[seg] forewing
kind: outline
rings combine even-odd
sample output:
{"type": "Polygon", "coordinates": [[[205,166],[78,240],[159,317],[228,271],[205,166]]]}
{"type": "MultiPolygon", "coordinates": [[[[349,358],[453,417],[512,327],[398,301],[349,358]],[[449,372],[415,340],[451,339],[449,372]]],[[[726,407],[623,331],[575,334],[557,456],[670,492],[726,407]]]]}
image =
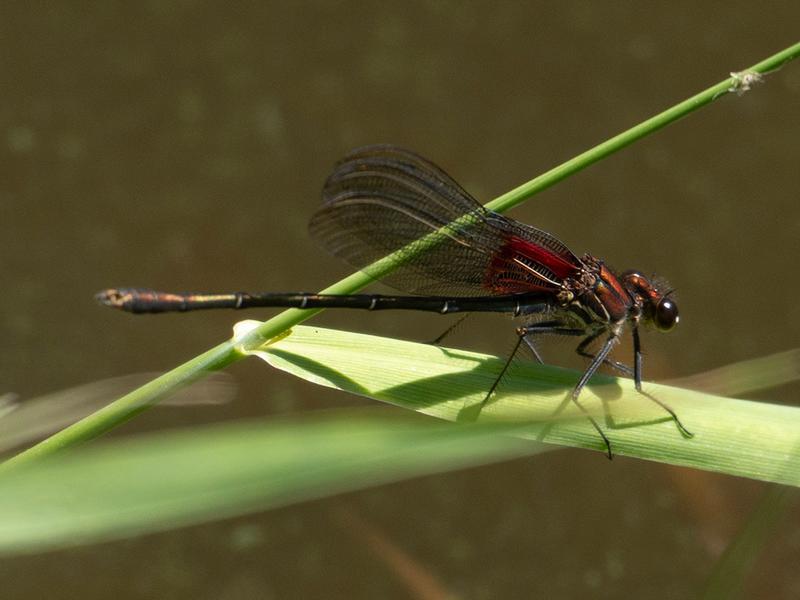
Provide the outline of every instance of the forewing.
{"type": "Polygon", "coordinates": [[[399,290],[423,294],[475,295],[515,293],[554,289],[567,272],[573,272],[578,261],[562,243],[547,233],[486,210],[457,183],[436,165],[412,152],[388,145],[360,148],[338,163],[323,188],[323,206],[310,223],[311,234],[329,251],[359,269],[370,272],[369,264],[394,252],[399,252],[401,267],[381,279],[399,290]],[[420,253],[416,249],[421,238],[469,214],[468,224],[452,229],[442,241],[420,253]]]}

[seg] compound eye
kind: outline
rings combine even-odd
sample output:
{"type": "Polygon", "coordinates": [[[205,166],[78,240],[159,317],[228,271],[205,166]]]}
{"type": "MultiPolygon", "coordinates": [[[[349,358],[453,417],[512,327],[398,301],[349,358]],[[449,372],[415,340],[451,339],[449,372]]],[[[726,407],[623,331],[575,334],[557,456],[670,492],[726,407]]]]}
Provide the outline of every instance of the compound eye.
{"type": "Polygon", "coordinates": [[[657,329],[664,332],[669,331],[675,327],[679,321],[678,308],[674,301],[668,298],[663,298],[656,307],[654,318],[654,323],[657,329]]]}

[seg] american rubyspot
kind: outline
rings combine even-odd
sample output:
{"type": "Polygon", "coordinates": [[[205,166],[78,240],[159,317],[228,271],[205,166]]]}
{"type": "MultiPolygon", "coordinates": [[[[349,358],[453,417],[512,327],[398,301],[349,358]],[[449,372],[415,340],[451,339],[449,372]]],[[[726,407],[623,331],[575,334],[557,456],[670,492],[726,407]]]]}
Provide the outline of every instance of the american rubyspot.
{"type": "MultiPolygon", "coordinates": [[[[671,331],[679,321],[678,308],[665,288],[635,269],[616,274],[599,259],[586,253],[579,258],[551,234],[485,209],[443,170],[415,153],[390,145],[376,145],[355,150],[336,165],[323,187],[323,206],[310,221],[310,233],[330,252],[369,274],[372,263],[393,252],[399,266],[382,280],[396,288],[418,294],[414,296],[362,294],[336,296],[307,293],[171,293],[135,288],[107,289],[96,296],[102,304],[135,313],[150,313],[218,308],[264,307],[394,309],[431,311],[446,314],[458,312],[501,312],[528,318],[526,324],[516,329],[518,338],[514,351],[488,392],[484,403],[489,399],[523,341],[539,362],[543,362],[532,340],[536,335],[553,334],[583,337],[575,351],[591,361],[571,393],[571,400],[580,408],[604,440],[609,458],[613,457],[609,439],[579,400],[580,392],[603,363],[634,378],[636,389],[642,393],[642,358],[639,325],[650,325],[661,331],[671,331]],[[633,369],[608,357],[629,323],[632,331],[634,356],[633,369]],[[588,347],[597,340],[603,340],[597,352],[591,353],[588,347]],[[441,235],[433,244],[429,242],[434,231],[441,235]]],[[[683,435],[691,436],[672,409],[648,395],[668,412],[683,435]]]]}

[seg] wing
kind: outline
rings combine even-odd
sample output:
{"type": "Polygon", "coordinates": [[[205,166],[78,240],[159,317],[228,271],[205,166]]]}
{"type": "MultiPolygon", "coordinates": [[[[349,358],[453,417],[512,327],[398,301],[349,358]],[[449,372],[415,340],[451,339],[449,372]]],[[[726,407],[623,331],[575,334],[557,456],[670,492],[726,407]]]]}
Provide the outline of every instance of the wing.
{"type": "Polygon", "coordinates": [[[399,251],[401,266],[381,280],[400,290],[420,294],[467,296],[556,290],[564,278],[573,274],[581,263],[566,246],[550,234],[487,210],[440,168],[413,152],[388,145],[358,148],[336,165],[323,188],[323,206],[313,217],[309,227],[312,235],[330,252],[369,274],[369,265],[389,254],[399,251]],[[468,214],[470,223],[453,229],[442,241],[420,253],[415,250],[421,238],[468,214]]]}

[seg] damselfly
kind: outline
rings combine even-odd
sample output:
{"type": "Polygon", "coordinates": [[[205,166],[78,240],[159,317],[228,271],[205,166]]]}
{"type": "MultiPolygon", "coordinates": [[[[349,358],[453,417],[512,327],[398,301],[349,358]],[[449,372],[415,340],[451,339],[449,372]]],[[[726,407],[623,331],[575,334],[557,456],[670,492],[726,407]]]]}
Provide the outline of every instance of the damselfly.
{"type": "MultiPolygon", "coordinates": [[[[169,293],[144,289],[122,288],[105,290],[96,296],[102,304],[136,313],[258,307],[397,309],[432,311],[444,314],[460,312],[500,312],[526,318],[526,324],[516,329],[518,338],[514,351],[484,400],[489,399],[523,341],[529,346],[537,360],[543,362],[532,339],[539,335],[556,334],[583,338],[575,351],[591,361],[572,391],[571,398],[591,422],[604,441],[610,459],[612,455],[610,440],[579,400],[581,390],[603,363],[634,378],[636,389],[642,391],[642,354],[639,329],[647,324],[662,332],[672,330],[680,320],[671,290],[635,269],[616,274],[601,260],[589,254],[577,256],[553,235],[486,209],[440,168],[411,151],[386,144],[357,149],[337,164],[323,187],[323,205],[310,222],[310,232],[330,252],[369,274],[373,263],[391,253],[398,267],[381,280],[414,296],[360,294],[336,296],[307,293],[169,293]],[[634,356],[632,368],[608,358],[627,326],[631,326],[634,356]],[[601,344],[596,352],[589,351],[594,342],[601,344]]],[[[691,436],[670,407],[648,395],[668,412],[683,435],[691,436]]]]}

